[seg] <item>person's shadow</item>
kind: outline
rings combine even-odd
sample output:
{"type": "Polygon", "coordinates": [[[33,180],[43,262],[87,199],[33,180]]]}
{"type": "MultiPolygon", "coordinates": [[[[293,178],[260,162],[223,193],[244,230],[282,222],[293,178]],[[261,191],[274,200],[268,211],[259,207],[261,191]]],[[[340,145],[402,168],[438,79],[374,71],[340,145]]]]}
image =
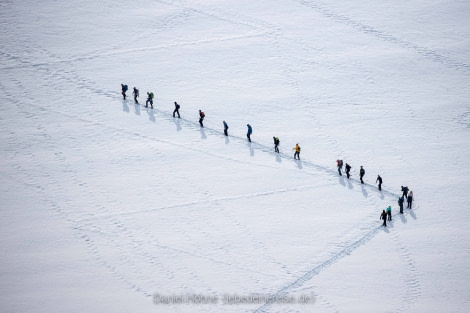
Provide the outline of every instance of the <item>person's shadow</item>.
{"type": "Polygon", "coordinates": [[[345,188],[346,184],[346,183],[343,176],[339,176],[339,180],[340,184],[344,186],[345,188]]]}
{"type": "Polygon", "coordinates": [[[282,159],[279,153],[275,152],[276,157],[276,161],[280,163],[282,162],[282,159]]]}
{"type": "Polygon", "coordinates": [[[382,201],[384,199],[384,195],[383,195],[382,191],[378,191],[379,194],[382,201]]]}
{"type": "Polygon", "coordinates": [[[250,156],[253,157],[254,157],[254,150],[252,146],[252,143],[250,142],[248,142],[248,146],[250,151],[250,156]]]}
{"type": "Polygon", "coordinates": [[[140,115],[140,104],[136,103],[135,104],[135,113],[136,115],[140,115]]]}
{"type": "Polygon", "coordinates": [[[301,160],[297,159],[295,159],[296,164],[299,169],[303,169],[302,163],[301,160]]]}
{"type": "Polygon", "coordinates": [[[229,144],[230,140],[229,142],[229,137],[227,136],[225,136],[225,144],[229,144]]]}
{"type": "Polygon", "coordinates": [[[204,139],[208,138],[207,137],[205,132],[204,127],[200,127],[201,138],[204,139]]]}
{"type": "Polygon", "coordinates": [[[129,113],[130,110],[128,104],[127,106],[127,102],[126,100],[122,100],[123,107],[123,111],[129,113]]]}
{"type": "Polygon", "coordinates": [[[179,118],[177,119],[173,119],[174,124],[176,125],[176,129],[178,132],[182,130],[180,123],[180,119],[179,118]]]}
{"type": "Polygon", "coordinates": [[[147,108],[147,113],[149,116],[149,120],[154,123],[155,123],[156,120],[154,114],[153,109],[147,108]]]}
{"type": "Polygon", "coordinates": [[[366,189],[365,189],[363,184],[361,184],[362,192],[364,197],[367,198],[368,197],[368,193],[367,193],[366,189]]]}
{"type": "Polygon", "coordinates": [[[406,224],[407,222],[407,220],[405,216],[403,215],[405,214],[399,214],[401,220],[403,224],[406,224]]]}
{"type": "Polygon", "coordinates": [[[353,189],[353,185],[350,180],[351,179],[347,179],[348,184],[348,188],[351,189],[353,189]]]}

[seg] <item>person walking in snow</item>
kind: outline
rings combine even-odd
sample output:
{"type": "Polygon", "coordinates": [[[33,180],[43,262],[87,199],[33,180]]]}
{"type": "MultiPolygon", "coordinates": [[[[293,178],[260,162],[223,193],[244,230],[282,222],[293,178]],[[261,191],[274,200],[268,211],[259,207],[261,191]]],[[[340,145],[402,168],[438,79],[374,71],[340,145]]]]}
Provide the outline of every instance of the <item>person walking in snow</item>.
{"type": "Polygon", "coordinates": [[[247,137],[250,143],[251,141],[252,128],[250,124],[247,124],[247,129],[248,127],[247,133],[247,137]]]}
{"type": "Polygon", "coordinates": [[[383,181],[380,175],[379,174],[376,180],[376,184],[377,182],[379,183],[378,186],[379,191],[381,191],[381,189],[382,181],[383,181]]]}
{"type": "Polygon", "coordinates": [[[386,222],[387,220],[387,213],[385,211],[384,209],[380,216],[380,219],[384,221],[383,222],[382,226],[386,226],[385,227],[387,226],[386,222]]]}
{"type": "Polygon", "coordinates": [[[399,197],[398,202],[399,208],[400,206],[400,214],[403,214],[403,208],[404,200],[403,196],[401,197],[399,197]]]}
{"type": "Polygon", "coordinates": [[[148,107],[149,102],[150,103],[152,110],[153,108],[153,100],[154,96],[153,92],[147,92],[147,97],[148,95],[145,107],[148,107]]]}
{"type": "Polygon", "coordinates": [[[345,166],[345,170],[348,180],[350,177],[350,173],[351,167],[347,162],[345,166]]]}
{"type": "Polygon", "coordinates": [[[292,149],[295,150],[294,157],[294,159],[298,158],[299,161],[300,159],[300,153],[301,149],[298,143],[297,143],[295,147],[292,149]]]}
{"type": "Polygon", "coordinates": [[[179,112],[180,106],[176,101],[174,102],[175,108],[173,112],[173,119],[175,116],[175,114],[178,114],[178,118],[180,118],[180,114],[179,112]]]}
{"type": "Polygon", "coordinates": [[[224,121],[223,120],[224,130],[224,135],[227,136],[228,136],[228,128],[229,128],[227,123],[224,121]]]}
{"type": "Polygon", "coordinates": [[[121,88],[122,92],[123,100],[126,100],[126,93],[128,89],[128,86],[124,84],[121,84],[121,88]]]}
{"type": "Polygon", "coordinates": [[[205,127],[203,125],[203,121],[205,117],[205,113],[203,111],[199,110],[199,114],[200,118],[199,119],[199,123],[201,127],[205,127]]]}
{"type": "Polygon", "coordinates": [[[134,99],[136,104],[138,104],[138,100],[137,99],[139,96],[139,90],[135,87],[133,87],[133,93],[134,99]]]}
{"type": "Polygon", "coordinates": [[[388,221],[391,221],[392,219],[392,215],[391,206],[388,206],[386,210],[387,215],[388,219],[388,221]]]}
{"type": "Polygon", "coordinates": [[[338,159],[337,160],[337,166],[339,175],[342,176],[342,172],[341,172],[343,165],[343,161],[338,159]]]}
{"type": "Polygon", "coordinates": [[[275,152],[279,153],[279,149],[278,147],[280,142],[278,137],[273,137],[274,142],[274,146],[275,152]]]}
{"type": "Polygon", "coordinates": [[[361,184],[364,184],[363,178],[365,174],[365,169],[364,171],[363,166],[361,166],[360,171],[360,178],[361,184]]]}
{"type": "Polygon", "coordinates": [[[407,198],[407,208],[412,209],[413,193],[414,192],[410,191],[407,198]]]}
{"type": "Polygon", "coordinates": [[[405,187],[401,186],[401,191],[403,192],[403,196],[406,200],[407,198],[408,190],[409,190],[407,186],[405,187]]]}

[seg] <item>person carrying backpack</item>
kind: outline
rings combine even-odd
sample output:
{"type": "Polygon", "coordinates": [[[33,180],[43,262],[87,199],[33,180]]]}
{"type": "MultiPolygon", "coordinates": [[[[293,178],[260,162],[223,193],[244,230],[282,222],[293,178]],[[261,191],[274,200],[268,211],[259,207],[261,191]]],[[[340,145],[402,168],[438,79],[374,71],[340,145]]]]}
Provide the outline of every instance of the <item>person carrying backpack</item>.
{"type": "Polygon", "coordinates": [[[145,107],[148,107],[149,102],[150,103],[152,110],[153,108],[153,100],[154,96],[153,92],[147,92],[148,97],[146,103],[145,107]]]}
{"type": "Polygon", "coordinates": [[[387,214],[384,209],[380,216],[380,219],[384,221],[383,222],[382,226],[386,227],[388,225],[386,224],[387,218],[387,214]]]}
{"type": "Polygon", "coordinates": [[[279,149],[278,147],[280,142],[278,137],[273,137],[274,142],[274,146],[275,152],[279,153],[279,149]]]}
{"type": "Polygon", "coordinates": [[[250,143],[251,141],[252,128],[250,124],[247,124],[247,129],[248,127],[247,133],[247,137],[250,143]]]}
{"type": "Polygon", "coordinates": [[[380,192],[381,190],[382,181],[383,181],[380,175],[379,174],[376,180],[376,182],[379,182],[378,188],[380,192]]]}
{"type": "Polygon", "coordinates": [[[405,187],[401,186],[401,191],[403,192],[403,196],[406,200],[407,199],[408,191],[409,190],[407,186],[405,187]]]}
{"type": "Polygon", "coordinates": [[[403,214],[403,208],[404,200],[403,196],[401,197],[399,197],[398,202],[399,207],[400,209],[400,214],[403,214]]]}
{"type": "Polygon", "coordinates": [[[339,160],[338,158],[337,162],[338,172],[340,176],[342,176],[342,172],[341,172],[343,165],[343,160],[339,160]]]}
{"type": "Polygon", "coordinates": [[[136,104],[138,104],[138,100],[137,99],[139,96],[139,90],[135,87],[133,87],[133,93],[134,99],[136,104]]]}
{"type": "Polygon", "coordinates": [[[348,180],[350,177],[350,173],[351,167],[347,162],[345,166],[345,170],[348,180]]]}
{"type": "Polygon", "coordinates": [[[407,198],[407,208],[412,209],[413,193],[414,192],[410,191],[407,198]]]}
{"type": "Polygon", "coordinates": [[[227,136],[228,136],[228,124],[224,121],[223,120],[224,130],[224,135],[227,136]]]}
{"type": "Polygon", "coordinates": [[[364,184],[363,178],[365,174],[365,169],[364,171],[363,166],[361,166],[360,171],[360,178],[361,184],[364,184]]]}
{"type": "Polygon", "coordinates": [[[121,85],[123,100],[126,100],[126,93],[128,89],[128,86],[123,84],[121,84],[121,85]]]}
{"type": "Polygon", "coordinates": [[[205,117],[205,113],[200,110],[199,111],[199,117],[200,115],[199,123],[201,127],[205,127],[203,125],[203,121],[205,117]]]}
{"type": "Polygon", "coordinates": [[[301,149],[298,143],[297,143],[295,147],[292,149],[295,150],[294,157],[294,159],[298,158],[299,161],[300,159],[300,153],[301,149]]]}
{"type": "Polygon", "coordinates": [[[177,113],[178,114],[178,118],[180,118],[180,113],[179,113],[180,105],[176,102],[174,102],[175,106],[175,108],[173,112],[173,118],[175,117],[175,113],[177,113]]]}

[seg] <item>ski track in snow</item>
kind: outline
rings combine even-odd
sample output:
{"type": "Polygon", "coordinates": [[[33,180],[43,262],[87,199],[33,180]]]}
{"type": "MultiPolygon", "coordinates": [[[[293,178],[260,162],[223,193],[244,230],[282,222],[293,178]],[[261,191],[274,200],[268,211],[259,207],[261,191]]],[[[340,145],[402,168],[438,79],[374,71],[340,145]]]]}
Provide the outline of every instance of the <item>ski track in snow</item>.
{"type": "Polygon", "coordinates": [[[424,47],[378,30],[371,26],[366,25],[342,14],[336,13],[319,4],[310,0],[299,0],[300,4],[306,7],[311,8],[334,21],[348,26],[360,32],[407,49],[412,50],[426,59],[433,62],[439,63],[451,69],[459,71],[468,75],[470,74],[470,65],[465,63],[460,62],[431,49],[424,47]]]}
{"type": "Polygon", "coordinates": [[[391,235],[394,241],[398,247],[397,248],[403,262],[405,263],[403,269],[405,269],[406,274],[401,274],[407,288],[404,292],[402,298],[401,306],[395,312],[409,312],[413,304],[416,302],[420,295],[420,284],[417,272],[416,264],[412,258],[410,252],[402,242],[399,233],[392,231],[391,235]]]}
{"type": "MultiPolygon", "coordinates": [[[[92,218],[74,219],[56,203],[48,199],[44,193],[44,187],[22,180],[17,177],[10,177],[25,185],[31,187],[50,203],[51,209],[64,219],[85,243],[98,263],[102,265],[133,290],[150,297],[151,293],[138,286],[102,257],[97,244],[86,233],[93,224],[86,224],[94,219],[104,218],[113,224],[128,240],[134,253],[150,263],[164,266],[157,259],[140,248],[144,241],[135,239],[131,230],[118,220],[119,215],[137,214],[142,212],[164,210],[196,204],[201,202],[182,203],[169,206],[116,214],[103,207],[97,207],[98,216],[92,218]]],[[[72,62],[116,54],[162,48],[163,47],[150,47],[125,51],[114,50],[108,53],[102,52],[86,57],[80,57],[48,63],[32,63],[21,58],[2,52],[0,54],[12,61],[20,63],[19,67],[31,67],[36,70],[43,71],[53,79],[66,81],[98,95],[116,99],[116,92],[96,88],[93,82],[78,76],[72,67],[66,70],[61,69],[53,71],[48,67],[52,64],[56,65],[65,64],[70,67],[72,62]]],[[[371,215],[363,219],[368,227],[366,231],[351,237],[348,241],[337,245],[338,250],[331,251],[332,256],[281,287],[275,294],[280,296],[302,286],[332,264],[340,260],[373,238],[382,229],[373,218],[374,222],[370,222],[371,215]]],[[[300,1],[302,5],[307,6],[338,22],[344,23],[362,32],[413,50],[430,60],[464,72],[469,74],[469,66],[452,60],[435,52],[378,31],[342,15],[336,14],[310,1],[300,1]]],[[[253,162],[245,162],[232,158],[185,146],[171,141],[161,140],[126,129],[113,127],[105,124],[51,108],[46,108],[29,101],[31,106],[90,124],[102,127],[146,140],[153,140],[187,149],[230,161],[272,168],[277,167],[253,162]]],[[[190,8],[184,8],[183,12],[173,15],[173,19],[185,18],[189,12],[194,12],[233,23],[234,21],[249,27],[262,28],[261,32],[251,36],[272,36],[274,45],[280,53],[281,50],[279,40],[286,39],[277,33],[271,25],[243,17],[244,21],[236,20],[242,17],[220,12],[204,12],[190,8]]],[[[415,264],[408,250],[401,242],[396,231],[391,231],[398,250],[409,270],[405,283],[408,289],[401,307],[396,312],[406,312],[420,295],[420,287],[415,264]]],[[[207,202],[229,201],[244,198],[267,196],[271,194],[309,188],[309,186],[298,186],[296,187],[208,200],[207,202]]],[[[305,160],[295,161],[301,168],[315,170],[307,174],[323,173],[329,181],[338,178],[336,171],[305,160]]],[[[171,250],[231,266],[234,265],[198,254],[178,249],[162,244],[147,230],[145,234],[151,241],[153,245],[166,250],[171,250]]],[[[302,95],[298,82],[290,73],[286,67],[283,72],[299,99],[305,102],[311,101],[302,95]]],[[[275,155],[271,148],[253,141],[250,147],[258,151],[275,155]]],[[[352,182],[363,189],[377,191],[375,186],[369,184],[361,185],[357,179],[349,179],[348,184],[352,182]]],[[[124,263],[134,269],[134,274],[139,272],[134,261],[126,255],[122,255],[124,263]]],[[[171,121],[171,114],[156,109],[150,112],[156,112],[160,118],[171,121]]],[[[68,168],[68,172],[74,174],[75,183],[85,189],[87,182],[80,181],[73,169],[68,168]]],[[[197,122],[181,119],[186,126],[195,130],[199,129],[197,122]]],[[[322,138],[339,148],[336,139],[324,134],[322,138]]],[[[223,137],[222,132],[204,127],[204,132],[223,137]]],[[[58,151],[56,156],[59,163],[68,166],[65,157],[58,151]]],[[[7,97],[20,108],[21,104],[2,88],[7,97]]],[[[384,194],[395,200],[399,195],[383,189],[384,194]]],[[[252,312],[264,312],[272,303],[267,303],[252,312]]],[[[238,144],[246,143],[246,138],[230,136],[238,144]]],[[[290,154],[280,153],[279,157],[288,160],[293,160],[290,154]]],[[[241,36],[214,40],[229,40],[248,37],[241,36]]],[[[171,275],[168,269],[164,269],[162,275],[171,275]]],[[[212,41],[208,40],[184,44],[196,44],[212,41]]],[[[21,112],[30,118],[35,113],[21,112]]],[[[374,203],[373,196],[365,199],[374,203]]],[[[170,19],[162,24],[175,22],[170,19]]],[[[241,224],[237,223],[236,227],[245,228],[241,224]]],[[[59,59],[57,55],[49,54],[54,58],[59,59]]],[[[144,281],[149,280],[144,277],[138,277],[144,281]]],[[[344,156],[344,151],[337,150],[344,156]]],[[[468,120],[465,115],[462,120],[468,120]]]]}

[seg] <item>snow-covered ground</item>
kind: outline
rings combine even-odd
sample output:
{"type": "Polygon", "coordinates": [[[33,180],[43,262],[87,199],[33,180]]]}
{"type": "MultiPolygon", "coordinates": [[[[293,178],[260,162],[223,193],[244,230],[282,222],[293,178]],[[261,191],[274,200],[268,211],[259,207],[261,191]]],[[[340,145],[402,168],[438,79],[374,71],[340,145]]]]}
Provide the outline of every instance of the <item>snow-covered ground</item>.
{"type": "Polygon", "coordinates": [[[470,119],[470,1],[384,1],[245,0],[107,1],[13,1],[0,1],[0,142],[1,146],[0,217],[0,312],[470,312],[470,254],[468,210],[470,119]],[[398,215],[397,199],[402,185],[408,185],[415,195],[414,209],[398,215]],[[144,103],[147,90],[155,93],[154,111],[133,103],[132,92],[134,86],[140,89],[140,104],[144,103]],[[334,164],[339,157],[352,165],[352,178],[339,177],[334,164]],[[386,228],[381,227],[380,212],[391,204],[394,221],[386,228]],[[292,148],[298,142],[302,148],[301,161],[293,161],[292,148]],[[129,84],[128,101],[121,100],[120,83],[129,84]],[[198,109],[206,111],[205,128],[198,127],[198,109]],[[174,100],[181,105],[181,119],[172,118],[174,100]],[[280,155],[273,152],[272,136],[280,136],[280,155]],[[246,123],[253,125],[252,144],[246,142],[246,123]],[[375,182],[378,173],[384,178],[383,191],[378,192],[375,182]],[[366,171],[364,187],[357,178],[361,164],[366,171]],[[223,136],[223,119],[229,124],[229,137],[223,136]],[[247,300],[242,304],[226,304],[227,294],[232,301],[247,300]],[[278,302],[263,302],[269,297],[278,297],[278,302]]]}

